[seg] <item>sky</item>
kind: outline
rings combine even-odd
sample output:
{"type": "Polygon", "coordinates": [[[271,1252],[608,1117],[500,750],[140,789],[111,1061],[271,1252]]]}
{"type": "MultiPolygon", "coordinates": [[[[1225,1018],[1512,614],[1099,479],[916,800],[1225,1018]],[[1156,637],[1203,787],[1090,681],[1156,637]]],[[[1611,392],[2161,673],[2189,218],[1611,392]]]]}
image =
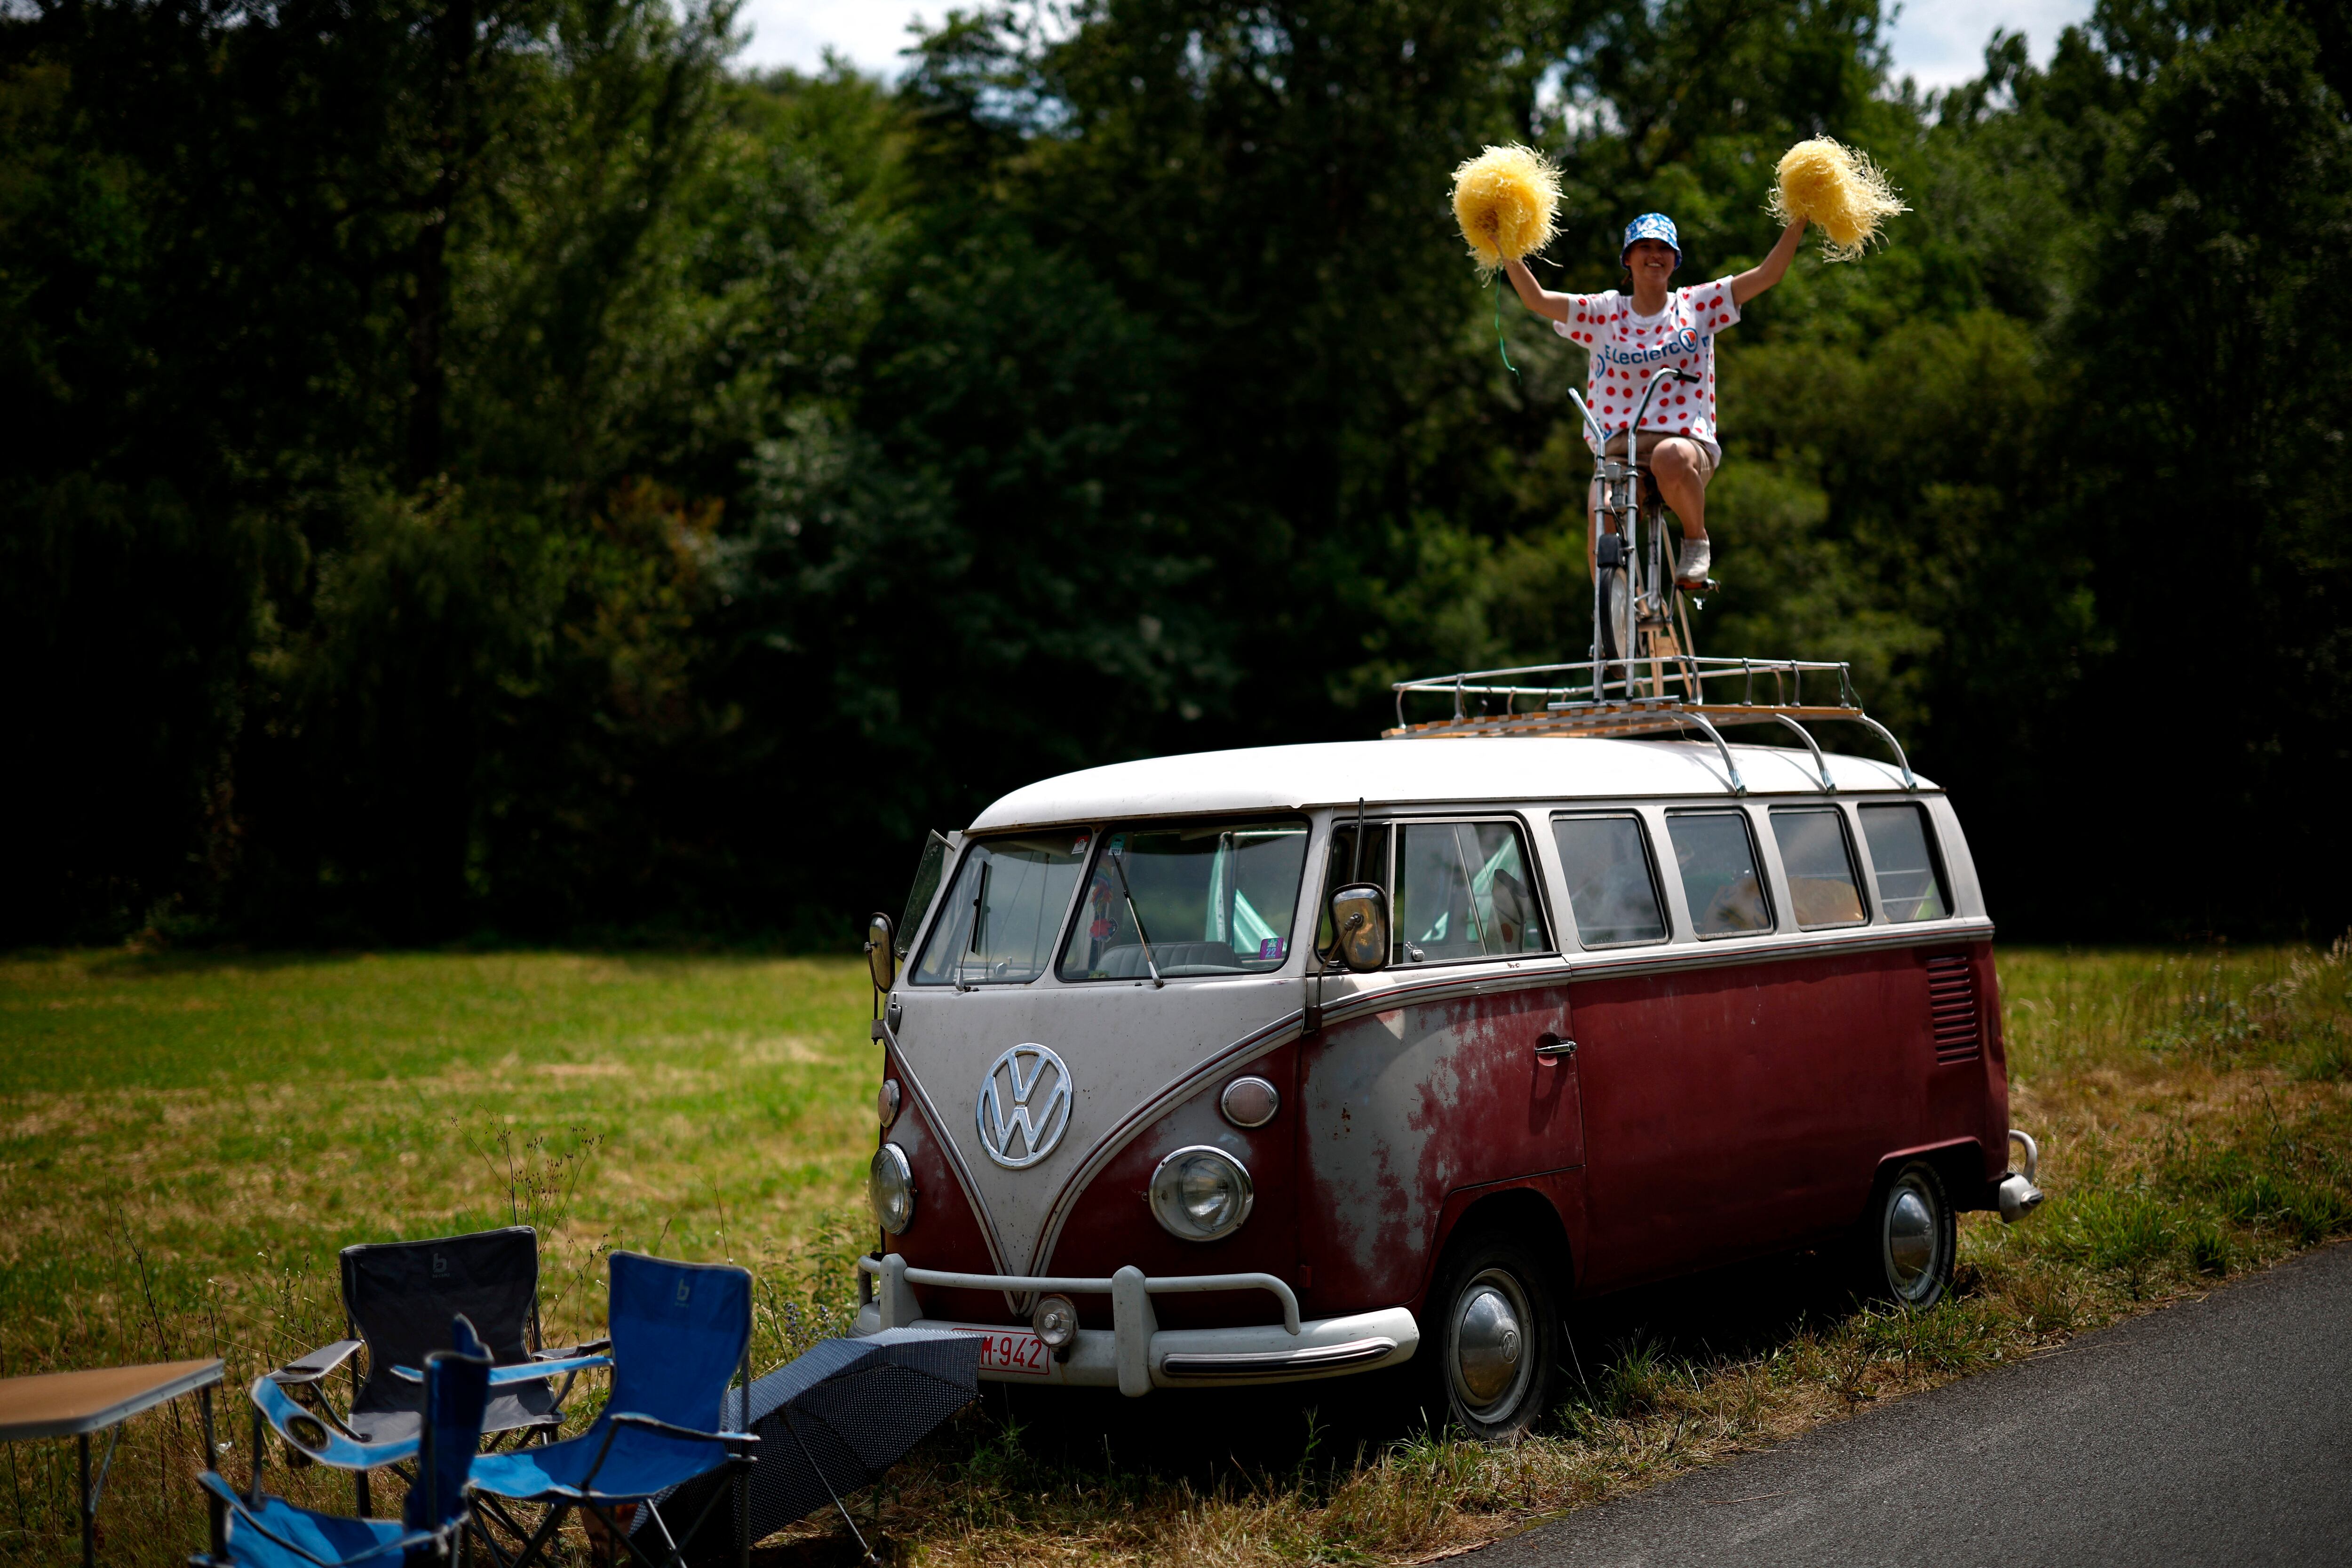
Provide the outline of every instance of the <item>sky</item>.
{"type": "MultiPolygon", "coordinates": [[[[932,0],[746,0],[739,18],[752,35],[740,63],[756,67],[788,65],[808,71],[818,68],[828,45],[869,72],[896,72],[910,17],[934,26],[950,6],[932,0]]],[[[1924,87],[1946,87],[1976,75],[1984,45],[1995,26],[2026,32],[2034,59],[2045,63],[2061,28],[2089,15],[2088,0],[1906,0],[1891,37],[1896,75],[1914,75],[1924,87]]]]}

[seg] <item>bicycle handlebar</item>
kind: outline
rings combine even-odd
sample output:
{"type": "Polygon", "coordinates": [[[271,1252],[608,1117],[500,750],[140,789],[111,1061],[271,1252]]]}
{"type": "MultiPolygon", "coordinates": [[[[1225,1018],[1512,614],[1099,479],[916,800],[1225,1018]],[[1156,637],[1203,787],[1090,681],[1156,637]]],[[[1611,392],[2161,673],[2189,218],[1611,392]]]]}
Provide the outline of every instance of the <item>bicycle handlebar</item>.
{"type": "MultiPolygon", "coordinates": [[[[1653,374],[1638,413],[1626,428],[1627,434],[1636,428],[1646,414],[1660,381],[1669,378],[1686,384],[1696,384],[1702,379],[1698,374],[1673,367],[1662,367],[1653,374]]],[[[1606,430],[1580,395],[1572,387],[1568,394],[1580,413],[1589,438],[1597,451],[1605,452],[1611,433],[1606,430]]],[[[1632,446],[1629,439],[1628,457],[1632,455],[1632,446]]]]}
{"type": "Polygon", "coordinates": [[[1636,438],[1632,433],[1641,427],[1660,384],[1669,378],[1695,378],[1687,372],[1669,366],[1659,368],[1650,378],[1637,413],[1628,428],[1627,455],[1629,459],[1634,458],[1636,438]]]}
{"type": "Polygon", "coordinates": [[[1607,434],[1579,393],[1571,388],[1568,394],[1580,413],[1589,438],[1598,450],[1605,448],[1607,434]]]}

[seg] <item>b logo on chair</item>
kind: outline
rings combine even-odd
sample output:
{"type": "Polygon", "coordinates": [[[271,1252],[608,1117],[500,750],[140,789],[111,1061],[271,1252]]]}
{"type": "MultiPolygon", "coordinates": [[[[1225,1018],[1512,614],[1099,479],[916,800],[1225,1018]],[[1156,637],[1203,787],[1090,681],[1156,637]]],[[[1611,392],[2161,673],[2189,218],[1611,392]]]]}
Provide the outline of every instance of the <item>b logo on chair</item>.
{"type": "Polygon", "coordinates": [[[690,1280],[685,1278],[679,1278],[677,1284],[675,1301],[681,1306],[688,1305],[690,1300],[691,1287],[690,1280]]]}

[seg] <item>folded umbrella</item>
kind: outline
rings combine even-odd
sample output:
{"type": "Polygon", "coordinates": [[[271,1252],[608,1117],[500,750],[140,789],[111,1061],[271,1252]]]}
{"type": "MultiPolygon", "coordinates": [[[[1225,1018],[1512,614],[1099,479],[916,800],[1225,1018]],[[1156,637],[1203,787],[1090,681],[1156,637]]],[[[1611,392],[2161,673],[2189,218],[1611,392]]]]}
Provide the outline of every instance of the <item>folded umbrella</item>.
{"type": "MultiPolygon", "coordinates": [[[[750,1541],[757,1541],[814,1510],[874,1480],[934,1428],[976,1397],[981,1340],[971,1334],[899,1328],[861,1338],[822,1341],[800,1357],[756,1380],[750,1388],[751,1430],[761,1437],[761,1459],[750,1473],[750,1541]]],[[[705,1489],[734,1483],[714,1475],[684,1484],[674,1493],[689,1516],[703,1503],[705,1489]]],[[[722,1404],[721,1426],[739,1430],[743,1394],[730,1389],[722,1404]]],[[[671,1493],[656,1500],[668,1512],[671,1493]]]]}

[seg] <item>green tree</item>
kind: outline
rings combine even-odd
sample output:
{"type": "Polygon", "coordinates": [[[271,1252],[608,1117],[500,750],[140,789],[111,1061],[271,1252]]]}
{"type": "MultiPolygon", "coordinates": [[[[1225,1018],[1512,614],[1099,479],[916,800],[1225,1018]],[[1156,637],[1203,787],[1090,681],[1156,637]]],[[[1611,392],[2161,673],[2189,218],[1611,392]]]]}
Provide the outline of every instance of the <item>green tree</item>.
{"type": "Polygon", "coordinates": [[[2161,806],[2145,795],[2117,814],[2101,847],[2119,863],[2150,868],[2108,883],[2113,903],[2092,917],[2120,921],[2134,904],[2158,898],[2189,929],[2341,921],[2345,895],[2305,882],[2313,868],[2345,867],[2352,832],[2323,809],[2347,759],[2347,676],[2352,676],[2352,562],[2339,536],[2352,500],[2352,382],[2343,360],[2352,338],[2352,122],[2322,39],[2343,37],[2341,17],[2278,5],[2204,8],[2109,4],[2097,16],[2112,70],[2142,87],[2105,139],[2105,187],[2079,300],[2060,343],[2079,374],[2079,519],[2091,542],[2092,582],[2113,653],[2091,670],[2071,727],[2118,707],[2150,710],[2176,737],[2167,780],[2214,812],[2215,837],[2158,873],[2140,847],[2168,834],[2161,806]],[[2287,860],[2255,850],[2273,821],[2296,847],[2287,860]]]}
{"type": "Polygon", "coordinates": [[[857,908],[892,905],[919,836],[1042,773],[1155,752],[1372,733],[1400,675],[1582,656],[1589,637],[1582,439],[1565,416],[1582,356],[1477,280],[1449,221],[1447,172],[1485,142],[1531,141],[1561,159],[1568,200],[1546,278],[1606,289],[1627,216],[1675,212],[1694,279],[1738,270],[1771,242],[1763,200],[1780,151],[1824,131],[1882,159],[1914,205],[1865,262],[1801,265],[1723,341],[1727,457],[1711,505],[1724,588],[1700,614],[1706,650],[1837,657],[1966,810],[2006,930],[2086,932],[2339,924],[2343,830],[2307,811],[2337,774],[2344,665],[2346,24],[2309,0],[2110,0],[2037,68],[2018,37],[1996,35],[1979,80],[1934,95],[1887,80],[1880,10],[1859,0],[1082,0],[1046,30],[1035,7],[961,15],[921,44],[903,80],[730,73],[730,12],[632,1],[48,1],[0,20],[0,363],[21,443],[0,479],[0,656],[33,673],[6,799],[28,842],[4,919],[17,940],[121,932],[152,919],[281,939],[741,930],[827,941],[857,908]],[[2051,800],[2128,718],[2180,715],[2194,795],[2301,834],[2294,868],[2224,849],[2171,858],[2173,791],[2086,813],[2051,800]]]}

